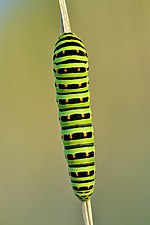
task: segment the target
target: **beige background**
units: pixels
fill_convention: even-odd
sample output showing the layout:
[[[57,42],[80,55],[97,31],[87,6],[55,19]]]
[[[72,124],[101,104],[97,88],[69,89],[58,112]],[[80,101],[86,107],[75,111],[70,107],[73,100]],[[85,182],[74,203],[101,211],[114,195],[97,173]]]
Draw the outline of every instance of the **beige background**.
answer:
[[[57,115],[57,107],[55,99],[54,77],[52,71],[52,57],[54,44],[59,34],[59,8],[56,0],[10,1],[0,0],[0,225],[83,225],[80,203],[71,190],[66,164],[63,154],[63,147],[60,136],[60,130]],[[92,200],[95,225],[150,225],[150,178],[149,174],[150,168],[150,44],[150,1],[142,0],[100,0],[95,1],[67,0],[72,29],[84,42],[89,54],[90,74],[91,105],[93,113],[93,118],[97,156],[96,160],[97,164],[96,188]]]

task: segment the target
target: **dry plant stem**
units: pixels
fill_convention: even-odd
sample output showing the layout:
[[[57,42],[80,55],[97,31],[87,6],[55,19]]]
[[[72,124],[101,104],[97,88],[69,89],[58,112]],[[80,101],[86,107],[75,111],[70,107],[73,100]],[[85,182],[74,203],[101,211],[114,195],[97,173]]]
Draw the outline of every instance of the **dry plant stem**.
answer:
[[[87,201],[82,202],[82,209],[84,221],[85,225],[93,225],[93,222],[92,211],[90,199]]]
[[[69,23],[69,18],[68,14],[65,0],[59,0],[60,11],[61,15],[60,18],[61,16],[61,24],[60,28],[61,26],[60,32],[63,33],[67,33],[71,32],[70,21]]]
[[[61,11],[60,14],[60,34],[63,34],[64,33],[64,29],[63,25]]]
[[[60,10],[60,31],[61,35],[63,33],[67,33],[71,32],[70,21],[69,23],[69,18],[68,14],[65,0],[59,0]],[[83,214],[84,222],[85,225],[93,225],[93,221],[92,214],[91,203],[89,199],[88,201],[82,202],[82,210]]]

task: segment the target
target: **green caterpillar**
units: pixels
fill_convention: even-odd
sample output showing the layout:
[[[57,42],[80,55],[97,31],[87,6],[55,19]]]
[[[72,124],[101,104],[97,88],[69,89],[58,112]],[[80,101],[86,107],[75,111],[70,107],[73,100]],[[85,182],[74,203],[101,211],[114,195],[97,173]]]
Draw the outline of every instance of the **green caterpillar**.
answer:
[[[72,187],[76,196],[82,201],[87,201],[90,197],[94,191],[95,177],[95,158],[94,137],[92,123],[92,119],[90,105],[90,98],[89,87],[88,70],[89,70],[87,53],[85,48],[81,40],[73,33],[65,33],[61,35],[56,43],[53,57],[55,81],[56,93],[56,99],[58,104],[59,112],[59,118],[61,126],[61,133],[64,146],[64,150],[66,159],[68,163],[68,168]]]

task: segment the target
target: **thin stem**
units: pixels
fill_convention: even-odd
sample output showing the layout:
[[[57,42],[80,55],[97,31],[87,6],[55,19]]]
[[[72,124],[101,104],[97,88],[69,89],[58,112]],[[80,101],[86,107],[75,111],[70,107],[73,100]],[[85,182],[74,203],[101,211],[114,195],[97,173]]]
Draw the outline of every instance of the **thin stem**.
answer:
[[[60,26],[60,33],[67,33],[71,32],[70,21],[69,23],[69,18],[68,14],[65,0],[59,0],[60,12],[61,16],[60,14],[61,21]]]
[[[83,214],[84,222],[85,225],[93,225],[93,221],[92,212],[91,203],[89,199],[88,201],[86,201],[82,202],[82,210]]]
[[[69,23],[69,18],[68,14],[65,0],[59,0],[60,12],[60,31],[61,35],[63,33],[67,33],[71,32],[70,21]],[[82,210],[83,214],[84,222],[85,225],[93,225],[93,219],[92,214],[91,203],[89,199],[88,201],[86,201],[82,202]]]

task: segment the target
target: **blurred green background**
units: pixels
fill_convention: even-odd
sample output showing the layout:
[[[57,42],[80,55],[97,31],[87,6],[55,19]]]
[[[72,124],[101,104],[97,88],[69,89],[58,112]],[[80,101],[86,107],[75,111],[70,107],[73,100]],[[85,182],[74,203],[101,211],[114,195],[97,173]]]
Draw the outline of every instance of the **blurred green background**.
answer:
[[[74,196],[70,186],[66,163],[64,158],[62,142],[60,136],[60,128],[57,115],[58,110],[55,99],[54,77],[52,70],[52,62],[53,48],[59,34],[59,9],[57,0],[34,1],[24,0],[0,0],[0,225],[83,225],[80,201]],[[150,174],[150,78],[150,1],[124,0],[71,1],[67,0],[72,29],[83,41],[89,53],[91,102],[95,132],[97,172],[96,177],[96,188],[92,200],[95,225],[150,225]]]

